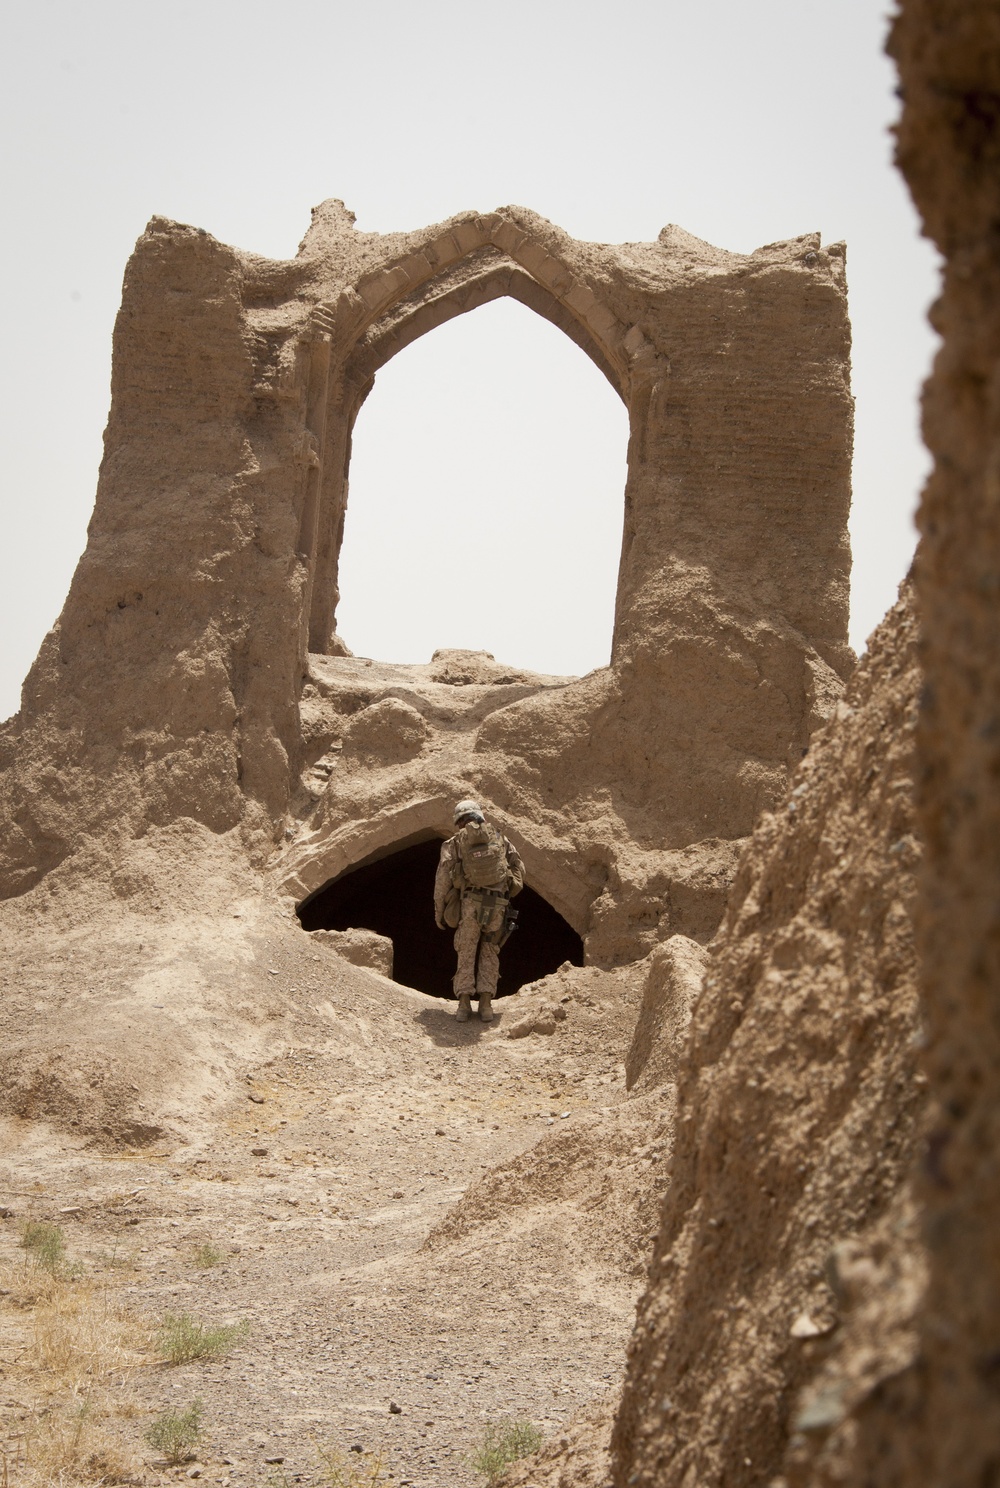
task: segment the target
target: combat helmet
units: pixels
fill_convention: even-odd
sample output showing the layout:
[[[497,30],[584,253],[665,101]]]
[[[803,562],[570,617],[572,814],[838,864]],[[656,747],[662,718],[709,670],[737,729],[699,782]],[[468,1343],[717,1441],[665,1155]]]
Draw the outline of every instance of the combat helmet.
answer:
[[[465,818],[470,817],[482,823],[485,817],[480,806],[474,799],[462,799],[455,805],[453,816],[453,821],[456,826]]]

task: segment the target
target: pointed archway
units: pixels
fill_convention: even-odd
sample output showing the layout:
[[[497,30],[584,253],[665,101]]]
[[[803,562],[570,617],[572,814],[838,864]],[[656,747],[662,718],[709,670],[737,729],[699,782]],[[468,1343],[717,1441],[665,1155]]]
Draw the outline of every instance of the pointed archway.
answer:
[[[346,287],[336,302],[319,305],[313,315],[315,329],[310,360],[306,462],[310,466],[298,549],[307,563],[308,649],[318,653],[339,651],[336,630],[339,555],[343,539],[353,426],[379,368],[404,347],[441,324],[501,296],[511,296],[556,325],[588,355],[626,403],[632,420],[660,362],[640,328],[625,326],[589,286],[574,275],[560,251],[558,230],[540,233],[532,220],[518,223],[513,208],[507,212],[456,220],[428,241],[410,245],[407,251]]]
[[[445,323],[409,345],[383,366],[359,414],[352,443],[350,491],[339,564],[338,632],[355,653],[383,661],[423,664],[439,646],[489,652],[506,663],[544,675],[581,676],[609,663],[622,528],[628,430],[626,409],[589,357],[550,323],[507,296]],[[482,584],[493,598],[480,603],[476,592]]]

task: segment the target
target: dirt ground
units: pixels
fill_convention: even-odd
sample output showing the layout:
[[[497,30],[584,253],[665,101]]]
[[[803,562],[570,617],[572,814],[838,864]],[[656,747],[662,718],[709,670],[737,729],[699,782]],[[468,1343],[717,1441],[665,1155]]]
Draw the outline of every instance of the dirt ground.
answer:
[[[470,1462],[488,1423],[530,1419],[549,1437],[619,1383],[659,1187],[671,1092],[626,1098],[623,1064],[642,988],[634,973],[570,968],[500,1003],[496,1023],[457,1025],[450,1006],[348,964],[278,918],[263,917],[238,960],[241,990],[285,1003],[207,1113],[137,1150],[49,1122],[5,1116],[0,1171],[0,1377],[5,1483],[201,1480],[232,1485],[370,1481],[324,1470],[318,1452],[333,1451],[359,1474],[381,1453],[383,1480],[412,1485],[483,1483]],[[170,1365],[158,1351],[156,1328],[167,1314],[248,1326],[224,1357]],[[204,1402],[204,1434],[194,1460],[168,1467],[144,1437],[151,1421]],[[54,1280],[21,1245],[26,1221],[48,1221],[62,1228],[67,1252]],[[543,993],[567,1013],[553,1033],[506,1036]],[[67,971],[60,996],[72,1001],[74,972]]]

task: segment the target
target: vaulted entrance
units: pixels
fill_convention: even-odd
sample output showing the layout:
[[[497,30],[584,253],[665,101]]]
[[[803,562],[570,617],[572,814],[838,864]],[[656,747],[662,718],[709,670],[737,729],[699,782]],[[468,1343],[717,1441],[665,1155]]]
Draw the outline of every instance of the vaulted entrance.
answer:
[[[440,837],[410,846],[346,873],[311,896],[298,907],[299,920],[305,930],[367,928],[392,939],[394,947],[394,980],[434,996],[451,997],[455,959],[451,933],[437,930],[433,916],[433,882],[440,852]],[[501,951],[500,997],[514,992],[527,983],[554,971],[565,962],[583,965],[583,940],[539,893],[526,886],[515,902],[519,912],[518,928]]]

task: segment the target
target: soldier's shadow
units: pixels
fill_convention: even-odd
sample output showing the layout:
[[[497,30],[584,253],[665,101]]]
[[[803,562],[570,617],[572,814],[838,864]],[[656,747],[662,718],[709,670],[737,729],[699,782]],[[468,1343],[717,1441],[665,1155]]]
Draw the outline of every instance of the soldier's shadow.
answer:
[[[456,1002],[442,1000],[439,1007],[425,1007],[415,1015],[415,1020],[438,1047],[445,1048],[469,1047],[485,1036],[496,1036],[503,1019],[503,1006],[494,1001],[494,1020],[488,1024],[481,1023],[475,1011],[468,1022],[460,1023],[456,1021],[455,1014]]]

